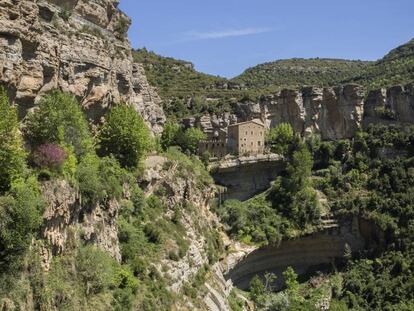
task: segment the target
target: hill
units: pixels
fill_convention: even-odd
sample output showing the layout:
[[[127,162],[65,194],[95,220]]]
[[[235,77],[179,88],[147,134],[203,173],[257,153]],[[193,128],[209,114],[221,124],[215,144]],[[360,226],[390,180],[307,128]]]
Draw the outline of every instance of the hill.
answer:
[[[406,84],[414,80],[414,39],[402,45],[391,51],[381,59],[368,67],[358,75],[349,80],[345,80],[344,82],[354,82],[365,85],[372,89],[383,87],[388,87],[400,84]]]
[[[291,59],[281,60],[265,63],[248,69],[238,77],[232,79],[233,82],[246,85],[249,88],[257,88],[294,87],[298,87],[306,85],[323,86],[331,86],[339,84],[341,81],[349,79],[359,74],[371,64],[371,62],[336,59],[328,59],[320,58],[308,59],[295,58]]]
[[[244,89],[239,85],[222,77],[210,75],[196,71],[193,64],[189,62],[168,57],[161,56],[144,48],[133,52],[134,61],[143,64],[150,84],[156,87],[160,95],[164,100],[164,109],[167,115],[171,118],[180,118],[200,115],[206,112],[210,113],[232,111],[232,105],[242,98],[258,96],[257,91]]]

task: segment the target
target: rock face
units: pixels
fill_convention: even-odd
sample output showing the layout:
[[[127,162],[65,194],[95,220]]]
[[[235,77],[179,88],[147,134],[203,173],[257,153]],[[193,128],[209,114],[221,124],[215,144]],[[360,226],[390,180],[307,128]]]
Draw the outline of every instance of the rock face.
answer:
[[[95,0],[91,1],[81,0],[38,0],[34,1],[2,0],[0,4],[0,84],[6,87],[13,102],[18,105],[20,116],[24,117],[28,109],[34,106],[41,96],[53,89],[59,89],[73,94],[79,99],[89,118],[94,121],[99,121],[108,107],[116,103],[127,103],[133,106],[145,119],[155,134],[159,134],[165,121],[165,116],[160,105],[161,101],[153,88],[149,86],[142,66],[133,63],[130,44],[125,36],[130,23],[130,19],[117,8],[118,0]]]
[[[61,254],[65,249],[69,243],[73,243],[77,240],[76,236],[77,232],[83,232],[82,239],[87,242],[94,244],[106,251],[117,261],[121,261],[121,256],[118,237],[117,219],[119,207],[118,201],[112,200],[102,205],[98,204],[88,207],[82,207],[80,197],[73,187],[71,187],[67,181],[61,180],[42,183],[42,193],[47,203],[47,207],[43,215],[44,223],[42,230],[42,236],[49,244],[50,248],[43,247],[43,260],[44,268],[48,271],[50,261],[54,255]]]
[[[227,189],[219,195],[224,200],[235,199],[242,201],[246,200],[263,191],[264,191],[270,187],[272,181],[276,179],[284,168],[285,165],[283,160],[280,156],[271,154],[269,155],[262,155],[247,157],[243,157],[232,160],[227,160],[212,168],[211,172],[216,184],[223,186]]]
[[[260,108],[260,113],[258,113],[257,105],[254,105],[251,112],[246,112],[245,115],[261,116],[269,128],[274,127],[281,123],[287,123],[291,124],[295,132],[303,135],[314,134],[319,134],[324,139],[330,140],[346,138],[351,138],[362,125],[364,100],[364,90],[360,87],[356,85],[346,85],[346,86],[334,88],[320,88],[308,87],[301,90],[283,90],[279,93],[268,96],[262,98],[259,104]]]
[[[396,124],[410,124],[414,123],[414,86],[412,83],[404,86],[397,86],[387,89],[376,90],[369,92],[365,105],[364,127],[366,127],[372,123],[379,124],[377,123]]]
[[[256,275],[263,275],[268,272],[274,273],[277,277],[275,285],[278,290],[284,284],[282,272],[290,266],[300,275],[307,274],[324,267],[331,268],[336,259],[344,258],[343,257],[347,247],[356,252],[363,249],[368,246],[369,237],[362,234],[361,229],[362,225],[356,217],[352,222],[350,221],[340,227],[300,238],[291,240],[283,241],[280,246],[267,246],[254,251],[241,260],[226,276],[227,279],[232,280],[234,285],[241,289],[248,289],[251,279]]]

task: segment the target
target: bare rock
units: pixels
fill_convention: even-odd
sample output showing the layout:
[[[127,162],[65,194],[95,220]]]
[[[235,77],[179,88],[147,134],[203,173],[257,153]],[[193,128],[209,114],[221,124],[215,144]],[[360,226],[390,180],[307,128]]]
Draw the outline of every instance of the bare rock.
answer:
[[[82,0],[16,1],[6,0],[0,2],[0,85],[6,86],[12,101],[18,105],[20,117],[24,117],[28,109],[32,108],[42,96],[54,88],[74,94],[81,103],[91,121],[99,122],[109,107],[117,103],[125,103],[133,106],[143,117],[155,134],[161,134],[165,120],[165,116],[161,107],[162,103],[154,88],[149,85],[142,66],[133,64],[130,42],[126,39],[125,34],[130,24],[129,18],[117,8],[118,0],[98,0],[90,1]]]

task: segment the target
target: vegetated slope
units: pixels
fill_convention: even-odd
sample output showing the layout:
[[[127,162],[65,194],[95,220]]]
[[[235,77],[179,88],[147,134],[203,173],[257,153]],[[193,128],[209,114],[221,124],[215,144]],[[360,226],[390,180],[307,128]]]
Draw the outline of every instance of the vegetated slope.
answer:
[[[234,78],[233,82],[246,85],[249,88],[261,88],[294,87],[298,87],[306,85],[323,86],[333,86],[338,84],[342,81],[358,75],[372,63],[366,61],[317,58],[309,59],[294,58],[292,59],[280,60],[272,62],[264,63],[248,69],[239,76]]]
[[[232,110],[232,104],[247,96],[258,96],[257,92],[250,90],[241,90],[240,86],[222,77],[209,75],[196,71],[192,63],[168,57],[164,57],[148,51],[144,48],[133,52],[135,62],[142,63],[146,71],[150,84],[156,87],[164,101],[164,109],[168,117],[173,118],[180,118],[200,115],[207,112],[211,113],[216,112],[224,112]]]
[[[400,84],[405,84],[414,80],[414,39],[402,45],[391,51],[383,58],[375,63],[370,65],[363,71],[360,74],[349,80],[349,82],[354,82],[365,85],[371,88],[388,87]]]

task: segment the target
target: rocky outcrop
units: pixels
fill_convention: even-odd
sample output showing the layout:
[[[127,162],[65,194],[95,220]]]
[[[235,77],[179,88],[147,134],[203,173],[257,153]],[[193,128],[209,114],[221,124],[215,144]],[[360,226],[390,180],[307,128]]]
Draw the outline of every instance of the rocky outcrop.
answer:
[[[347,86],[332,88],[322,88],[308,87],[301,90],[283,90],[279,93],[263,97],[259,103],[261,116],[269,128],[274,127],[281,123],[287,123],[291,124],[295,132],[303,135],[314,134],[319,134],[324,139],[330,140],[346,138],[351,138],[362,125],[364,98],[364,90],[360,87],[356,85],[345,85]],[[251,112],[245,113],[245,116],[250,115],[258,116],[257,105],[254,105]]]
[[[211,173],[216,183],[224,188],[220,194],[220,198],[224,200],[233,199],[237,199],[243,201],[248,199],[259,193],[264,191],[270,187],[271,182],[275,180],[284,168],[284,162],[282,157],[274,154],[270,154],[268,155],[262,155],[246,157],[242,157],[233,159],[228,159],[218,163],[211,168]]]
[[[45,270],[49,269],[50,261],[54,255],[58,255],[62,253],[69,243],[74,243],[78,240],[77,236],[81,231],[82,235],[81,238],[85,241],[96,245],[109,253],[116,261],[121,261],[121,256],[118,237],[117,219],[119,207],[118,201],[112,200],[104,204],[98,204],[88,207],[81,205],[81,198],[77,191],[65,180],[56,180],[42,183],[42,193],[47,204],[43,217],[44,223],[41,234],[44,239],[50,247],[44,247],[42,253],[43,263]]]
[[[374,123],[375,124],[381,123],[390,124],[414,124],[414,85],[413,83],[403,86],[397,86],[387,89],[374,90],[369,92],[365,105],[364,127],[366,127],[370,124]]]
[[[0,2],[0,84],[6,87],[9,92],[11,100],[18,105],[20,117],[24,117],[28,109],[34,106],[41,97],[52,89],[59,89],[73,94],[79,99],[89,118],[94,121],[100,121],[107,108],[116,103],[127,103],[135,107],[151,127],[155,134],[159,134],[165,121],[165,117],[160,105],[161,101],[153,88],[148,85],[142,66],[133,63],[130,44],[125,36],[130,23],[130,19],[117,8],[118,0],[99,0],[89,1],[83,0],[47,1],[43,0],[29,1],[5,0]]]

